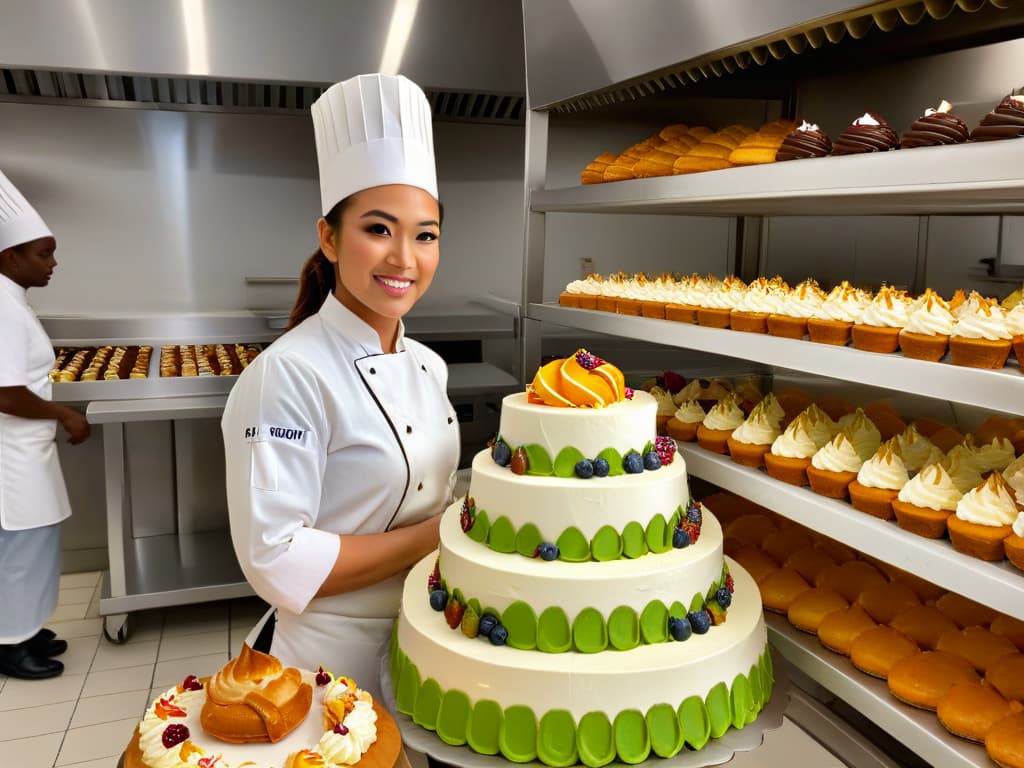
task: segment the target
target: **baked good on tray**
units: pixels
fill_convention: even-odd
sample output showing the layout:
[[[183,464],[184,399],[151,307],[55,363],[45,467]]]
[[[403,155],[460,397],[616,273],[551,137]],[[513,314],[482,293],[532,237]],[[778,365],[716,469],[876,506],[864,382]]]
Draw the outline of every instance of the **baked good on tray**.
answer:
[[[944,99],[937,108],[929,108],[912,124],[910,129],[904,133],[900,141],[900,149],[963,143],[970,139],[970,132],[966,124],[958,117],[952,114],[952,105]]]

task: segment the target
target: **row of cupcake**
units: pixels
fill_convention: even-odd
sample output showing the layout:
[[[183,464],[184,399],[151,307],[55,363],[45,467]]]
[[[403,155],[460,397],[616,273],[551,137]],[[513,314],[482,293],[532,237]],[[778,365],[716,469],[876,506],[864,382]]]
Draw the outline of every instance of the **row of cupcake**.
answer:
[[[748,284],[735,276],[692,275],[678,278],[666,274],[653,277],[621,274],[604,277],[595,274],[570,283],[558,298],[561,306],[578,307],[755,333],[843,346],[851,342],[856,349],[881,353],[903,352],[903,356],[936,362],[950,352],[952,364],[983,368],[1003,367],[1012,348],[1018,348],[1018,360],[1024,359],[1024,305],[1015,291],[1014,300],[1002,302],[972,291],[969,296],[959,289],[949,301],[930,289],[915,297],[903,290],[884,285],[876,293],[842,282],[826,293],[810,278],[791,288],[781,277],[759,278]]]
[[[892,697],[917,708],[935,712],[944,728],[958,737],[985,744],[991,758],[1001,765],[1008,765],[1007,754],[1020,752],[1024,743],[1024,622],[888,565],[865,558],[844,545],[757,509],[724,522],[727,552],[746,568],[757,582],[766,611],[784,614],[793,627],[817,637],[826,650],[848,657],[856,670],[887,681]],[[704,501],[719,517],[721,508],[734,507],[724,493]]]

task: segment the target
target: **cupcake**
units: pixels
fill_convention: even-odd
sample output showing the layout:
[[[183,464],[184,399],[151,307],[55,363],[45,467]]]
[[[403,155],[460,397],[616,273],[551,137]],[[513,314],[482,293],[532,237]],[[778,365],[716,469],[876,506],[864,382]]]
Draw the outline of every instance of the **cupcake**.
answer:
[[[829,292],[819,309],[814,312],[808,320],[808,331],[811,341],[833,345],[844,346],[848,343],[853,324],[867,303],[864,295],[845,281],[844,281]]]
[[[853,347],[864,351],[887,353],[896,351],[899,344],[899,334],[907,322],[908,306],[905,293],[888,286],[883,286],[855,321],[852,330]]]
[[[735,462],[746,466],[759,467],[764,465],[764,455],[769,452],[776,438],[780,436],[781,430],[779,424],[782,415],[781,406],[775,412],[772,407],[773,401],[764,398],[753,410],[747,418],[727,439],[729,452]]]
[[[838,422],[841,431],[846,432],[853,444],[856,451],[863,461],[869,459],[880,447],[882,440],[880,431],[866,415],[862,409],[858,408],[855,412],[842,417]]]
[[[807,471],[813,456],[821,446],[817,444],[812,435],[812,426],[810,417],[804,411],[788,425],[785,431],[774,440],[769,451],[763,458],[768,474],[774,478],[792,485],[803,486],[808,484]]]
[[[957,289],[949,301],[949,310],[953,313],[954,318],[958,318],[963,311],[967,302],[967,293],[962,289]]]
[[[736,395],[741,408],[749,415],[753,408],[765,398],[762,389],[762,377],[756,374],[752,374],[733,379],[732,390]],[[774,410],[778,411],[780,420],[784,414],[773,394],[768,394]]]
[[[937,362],[944,356],[948,348],[949,337],[954,325],[954,318],[949,306],[939,295],[928,289],[909,316],[903,329],[899,334],[900,349],[905,357]]]
[[[835,438],[815,453],[807,470],[808,479],[812,490],[819,494],[831,498],[846,499],[849,484],[855,480],[864,460],[858,453],[849,434],[845,431],[837,434]]]
[[[1012,533],[1004,541],[1004,546],[1006,555],[1013,565],[1020,569],[1024,570],[1024,512],[1019,512],[1012,526]]]
[[[1016,459],[1003,469],[1001,473],[1014,492],[1016,501],[1019,507],[1024,507],[1024,455]]]
[[[971,134],[971,139],[975,141],[983,141],[1016,138],[1024,135],[1024,95],[1011,95],[1004,98],[992,111],[982,118],[980,124]]]
[[[891,519],[894,515],[892,503],[897,497],[899,492],[909,480],[908,472],[899,453],[898,444],[893,440],[882,445],[870,459],[864,462],[857,474],[857,478],[849,484],[848,490],[852,504],[856,509],[878,518],[886,520]]]
[[[697,430],[697,441],[701,448],[725,455],[728,451],[727,443],[728,437],[744,422],[744,415],[733,396],[729,396],[719,401],[707,414]]]
[[[715,328],[729,328],[731,311],[739,302],[746,290],[746,283],[734,276],[727,276],[716,288],[708,292],[703,298],[697,314],[699,325]]]
[[[832,143],[829,137],[817,125],[802,121],[801,125],[785,136],[776,156],[777,161],[823,157],[829,155],[832,151]]]
[[[993,301],[973,292],[958,317],[950,336],[950,346],[953,364],[962,366],[993,369],[1002,367],[1005,363],[1012,345],[1012,337],[1006,323],[1005,312]]]
[[[584,281],[574,281],[575,289],[573,292],[575,294],[578,307],[582,309],[596,310],[598,297],[603,294],[603,278],[599,275],[590,273]]]
[[[962,494],[967,492],[981,483],[984,479],[968,453],[956,450],[961,446],[955,446],[940,463],[949,475],[952,481]]]
[[[901,528],[917,535],[929,538],[941,538],[946,535],[947,520],[955,511],[962,494],[941,464],[930,464],[924,468],[901,489],[892,504],[897,521]]]
[[[930,440],[919,432],[913,423],[896,437],[900,454],[909,473],[916,473],[931,464],[940,462],[944,456],[943,452]]]
[[[1003,472],[1016,458],[1012,443],[1007,438],[994,437],[992,441],[976,448],[974,456],[974,464],[983,475],[992,471]]]
[[[696,273],[676,281],[671,287],[670,295],[665,308],[665,319],[678,322],[696,323],[700,298],[706,291],[706,286],[703,279]]]
[[[615,311],[619,314],[633,316],[640,316],[646,292],[646,276],[642,274],[637,274],[631,277],[627,276],[623,279],[621,293],[616,298]]]
[[[698,427],[703,421],[706,415],[704,410],[696,400],[685,400],[677,409],[667,423],[665,428],[668,435],[679,441],[690,442],[696,441]]]
[[[868,404],[863,407],[864,414],[877,429],[880,433],[882,442],[888,440],[900,434],[908,427],[899,414],[887,400],[879,400]]]
[[[807,415],[810,425],[810,433],[819,449],[827,443],[842,430],[838,423],[831,418],[827,412],[816,403],[812,403],[802,412]]]
[[[970,139],[970,132],[966,124],[959,118],[951,114],[952,105],[943,99],[937,109],[927,108],[925,113],[913,123],[910,129],[902,135],[899,148],[905,149],[929,146],[963,143]]]
[[[1024,371],[1024,303],[1019,303],[1010,308],[1005,308],[1005,316],[1008,330],[1011,335],[1011,341],[1015,356],[1019,367]]]
[[[576,308],[580,306],[579,302],[580,296],[583,292],[583,287],[586,280],[576,280],[569,283],[559,296],[559,305],[567,307]]]
[[[668,421],[676,413],[676,407],[671,393],[659,386],[655,386],[650,389],[650,393],[655,399],[657,403],[656,422],[656,430],[658,435],[665,435]]]
[[[674,395],[674,402],[679,405],[688,400],[696,400],[705,411],[709,410],[722,399],[733,396],[732,389],[723,381],[719,379],[693,379]]]
[[[623,295],[624,288],[623,281],[625,276],[622,272],[617,275],[611,275],[604,279],[601,284],[601,292],[597,297],[596,309],[608,312],[615,313],[617,299]]]
[[[675,282],[670,275],[663,274],[651,279],[647,279],[642,289],[641,316],[656,319],[666,319],[666,307],[672,294],[672,288]]]
[[[822,305],[826,296],[814,279],[807,279],[783,295],[778,305],[767,318],[767,328],[770,335],[801,340],[807,333],[808,320]]]
[[[767,333],[767,320],[770,314],[776,310],[781,300],[779,294],[789,289],[781,279],[774,284],[762,277],[755,280],[748,285],[746,291],[736,304],[730,315],[730,329],[738,331],[760,333]]]
[[[868,112],[853,121],[834,143],[833,155],[848,155],[891,150],[897,148],[898,138],[896,134],[882,117],[876,114]]]
[[[956,514],[947,521],[951,542],[958,551],[983,560],[997,561],[1005,557],[1004,540],[1013,533],[1012,525],[1019,516],[1013,490],[1000,473],[993,473],[980,485],[964,494],[957,505]]]

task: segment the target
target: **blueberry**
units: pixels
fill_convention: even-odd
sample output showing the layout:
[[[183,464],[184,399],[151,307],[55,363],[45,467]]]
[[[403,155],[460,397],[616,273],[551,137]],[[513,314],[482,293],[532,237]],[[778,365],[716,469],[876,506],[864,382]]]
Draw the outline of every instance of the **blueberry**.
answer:
[[[489,634],[489,640],[494,645],[505,645],[508,638],[508,631],[502,624],[496,624]]]
[[[448,600],[448,592],[444,589],[435,589],[430,592],[429,600],[431,608],[439,612],[444,610]]]
[[[700,635],[704,634],[709,630],[711,622],[709,616],[705,610],[690,612],[687,616],[688,621],[692,628],[693,632]]]
[[[579,460],[575,465],[575,472],[578,477],[582,479],[589,479],[595,474],[594,463],[587,459]]]
[[[721,607],[721,608],[726,609],[731,605],[732,598],[732,594],[727,587],[723,586],[716,591],[715,595],[715,599]]]
[[[507,443],[499,440],[494,444],[492,451],[492,458],[499,466],[507,466],[510,464],[512,455],[511,450]]]
[[[608,461],[603,458],[597,458],[592,461],[594,475],[598,477],[605,477],[609,474],[610,468]]]
[[[686,641],[691,635],[693,630],[689,622],[686,617],[680,618],[674,617],[670,617],[668,623],[668,629],[673,639],[677,641]]]
[[[700,524],[702,521],[702,517],[700,507],[695,503],[691,501],[687,511],[687,518],[690,523]]]
[[[541,558],[546,561],[553,561],[559,557],[560,551],[557,545],[549,542],[543,542],[538,547],[538,553]]]
[[[479,620],[478,629],[478,633],[480,636],[489,637],[492,631],[499,623],[497,618],[492,614],[488,613],[484,613]]]
[[[643,460],[639,453],[631,452],[624,457],[623,462],[623,468],[627,474],[637,474],[643,472]]]
[[[661,458],[656,451],[653,450],[646,453],[643,457],[643,465],[646,470],[651,471],[656,470],[661,468],[662,464]]]
[[[691,541],[689,534],[682,528],[676,527],[673,532],[672,544],[674,548],[682,549],[690,545]]]

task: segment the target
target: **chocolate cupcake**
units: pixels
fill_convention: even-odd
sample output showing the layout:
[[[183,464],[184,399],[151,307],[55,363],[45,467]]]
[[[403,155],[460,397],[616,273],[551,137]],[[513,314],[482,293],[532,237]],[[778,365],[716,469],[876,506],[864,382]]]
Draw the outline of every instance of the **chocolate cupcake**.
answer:
[[[960,119],[949,112],[953,106],[944,100],[937,109],[927,109],[922,117],[918,118],[903,135],[899,146],[904,149],[927,146],[962,143],[967,141],[970,137],[970,132],[966,124]]]
[[[801,125],[793,131],[786,135],[776,155],[777,161],[822,157],[832,153],[832,143],[829,137],[816,125],[803,121]]]
[[[1024,94],[1019,95],[1007,95],[996,108],[982,119],[980,125],[971,134],[971,140],[982,141],[1006,139],[1024,136]]]
[[[856,119],[852,123],[836,141],[833,150],[833,155],[846,155],[882,151],[886,151],[897,148],[899,140],[896,134],[882,117],[876,114],[867,113]]]

